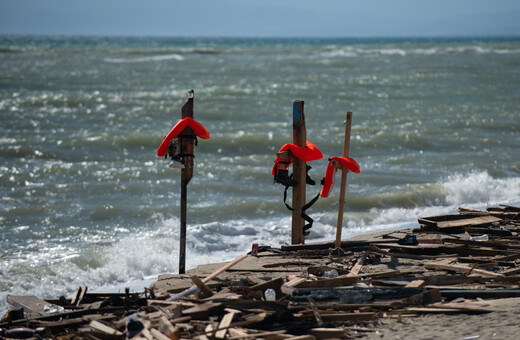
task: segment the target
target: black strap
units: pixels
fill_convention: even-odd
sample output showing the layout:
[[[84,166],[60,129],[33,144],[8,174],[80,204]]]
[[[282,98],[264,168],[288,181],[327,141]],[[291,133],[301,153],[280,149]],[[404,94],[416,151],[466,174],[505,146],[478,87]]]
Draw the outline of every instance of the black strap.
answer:
[[[312,228],[313,224],[313,220],[306,212],[306,210],[312,207],[315,202],[319,199],[321,193],[317,192],[319,193],[310,201],[301,208],[300,215],[304,220],[309,223],[304,225],[303,230],[303,235],[307,236],[311,232],[307,231]],[[283,202],[289,211],[294,211],[294,209],[286,203],[287,198],[287,194],[289,186],[285,186],[283,197]],[[275,163],[275,167],[280,163],[285,163],[282,161]],[[321,185],[323,185],[324,181],[322,178]],[[310,169],[310,167],[307,167],[307,173]],[[291,180],[293,177],[293,173],[290,176]],[[276,171],[278,170],[279,169],[275,168]],[[276,173],[275,171],[275,177]]]
[[[308,222],[308,224],[304,225],[303,232],[305,236],[309,234],[309,229],[312,228],[313,223],[313,219],[308,215],[307,215],[305,211],[311,207],[319,198],[320,197],[320,193],[318,193],[312,200],[302,207],[300,215],[304,220]]]

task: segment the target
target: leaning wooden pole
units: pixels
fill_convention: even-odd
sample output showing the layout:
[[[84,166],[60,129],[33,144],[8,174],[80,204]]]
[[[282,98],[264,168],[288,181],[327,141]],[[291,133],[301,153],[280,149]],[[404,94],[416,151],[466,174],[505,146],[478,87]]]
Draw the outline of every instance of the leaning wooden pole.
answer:
[[[184,161],[184,167],[181,172],[181,191],[180,214],[180,235],[179,274],[185,274],[186,242],[187,207],[187,186],[193,176],[193,169],[194,147],[195,134],[192,128],[187,126],[179,136],[181,143],[181,150],[180,154]],[[192,90],[188,92],[188,100],[182,109],[182,119],[188,117],[193,118],[193,111],[194,91]]]
[[[301,216],[301,208],[305,205],[306,195],[306,162],[294,156],[293,161],[293,178],[296,184],[292,189],[292,206],[294,210],[292,212],[292,244],[303,244],[305,241],[303,231],[305,221]],[[293,144],[303,147],[306,147],[306,131],[304,111],[304,101],[293,101]]]
[[[338,215],[336,235],[335,246],[337,248],[341,247],[341,237],[343,222],[343,213],[345,202],[346,191],[347,177],[348,170],[343,168],[341,178],[340,196],[339,199]],[[350,140],[351,130],[352,116],[352,112],[347,112],[345,126],[345,135],[343,153],[343,157],[348,157],[349,153]]]

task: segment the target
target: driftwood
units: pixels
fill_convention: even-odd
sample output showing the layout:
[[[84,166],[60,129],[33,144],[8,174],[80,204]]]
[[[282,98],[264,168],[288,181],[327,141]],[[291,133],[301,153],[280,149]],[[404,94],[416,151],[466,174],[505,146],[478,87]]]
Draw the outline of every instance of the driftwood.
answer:
[[[334,242],[285,246],[277,253],[269,254],[267,263],[262,263],[262,256],[255,258],[243,255],[205,276],[190,275],[194,286],[175,290],[183,292],[170,298],[170,293],[147,289],[141,293],[90,293],[85,286],[79,287],[71,298],[40,299],[34,296],[8,296],[7,300],[14,308],[6,312],[0,323],[0,337],[22,337],[108,339],[175,339],[186,338],[209,339],[250,339],[261,338],[284,339],[309,339],[346,338],[357,332],[377,332],[374,320],[383,317],[402,319],[420,314],[443,313],[490,313],[485,300],[520,297],[519,209],[507,206],[486,211],[471,211],[461,208],[461,218],[441,216],[433,219],[437,226],[418,229],[420,243],[413,245],[399,244],[400,238],[393,236],[383,239],[359,241],[341,241],[342,252],[334,248]],[[484,224],[453,228],[454,223],[482,221],[489,216],[494,217],[491,228]],[[248,264],[259,262],[258,266],[227,273],[237,263],[248,258],[255,259]],[[267,288],[275,291],[276,301],[266,301],[264,295]],[[485,234],[489,236],[489,241],[469,241],[470,237]],[[248,274],[246,279],[231,279],[229,275]],[[218,284],[207,285],[209,281],[220,275]],[[443,221],[449,223],[449,227],[437,227]],[[494,220],[499,216],[508,216],[508,219]],[[458,232],[458,237],[451,237],[450,232]],[[297,269],[292,270],[291,264],[297,264]]]

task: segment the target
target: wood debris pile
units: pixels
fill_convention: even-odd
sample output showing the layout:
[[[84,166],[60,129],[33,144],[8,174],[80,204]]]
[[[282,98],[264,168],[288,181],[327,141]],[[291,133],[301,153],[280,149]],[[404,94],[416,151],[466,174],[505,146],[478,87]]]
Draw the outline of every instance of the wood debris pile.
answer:
[[[485,210],[459,209],[459,214],[419,218],[419,228],[393,231],[372,239],[343,241],[341,248],[332,249],[332,242],[283,246],[279,249],[261,248],[257,256],[246,256],[243,266],[236,265],[211,280],[205,280],[195,275],[164,278],[163,285],[155,285],[141,293],[100,294],[88,293],[86,287],[79,287],[72,298],[40,299],[33,296],[8,296],[8,302],[15,307],[5,314],[0,324],[0,338],[119,339],[298,339],[362,338],[367,333],[379,332],[386,319],[400,319],[430,313],[488,313],[486,300],[520,297],[520,207],[504,206]],[[167,284],[178,279],[184,283]],[[183,295],[188,290],[196,294]]]

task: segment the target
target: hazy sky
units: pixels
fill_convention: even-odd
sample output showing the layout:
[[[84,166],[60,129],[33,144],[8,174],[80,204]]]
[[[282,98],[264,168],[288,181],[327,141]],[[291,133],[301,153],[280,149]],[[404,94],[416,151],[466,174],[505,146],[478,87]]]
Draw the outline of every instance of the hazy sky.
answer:
[[[198,36],[349,37],[386,36],[465,36],[520,35],[520,0],[254,0],[41,0],[0,0],[0,34],[121,35]]]

